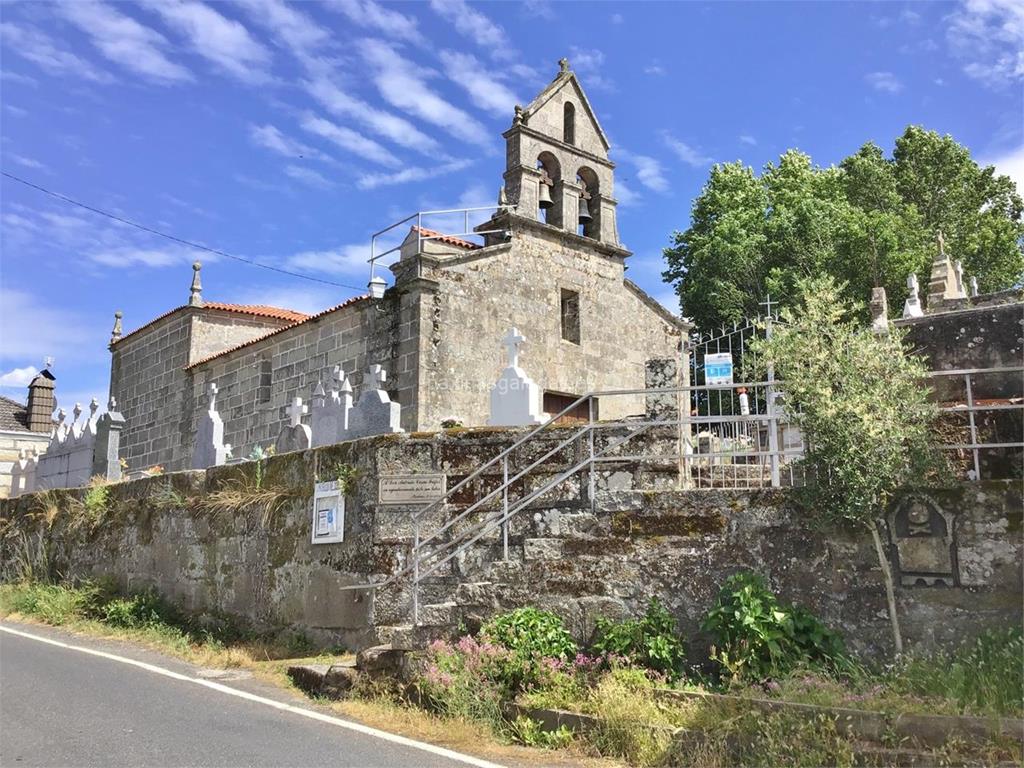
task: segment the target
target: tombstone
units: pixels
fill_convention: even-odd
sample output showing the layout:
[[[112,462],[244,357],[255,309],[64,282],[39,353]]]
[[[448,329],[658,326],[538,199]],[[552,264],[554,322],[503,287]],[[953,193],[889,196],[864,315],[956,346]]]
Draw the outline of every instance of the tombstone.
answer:
[[[974,276],[972,276],[969,281],[970,287],[970,297],[975,298],[979,296],[979,288],[977,278]]]
[[[216,408],[216,398],[218,391],[216,383],[211,382],[208,386],[208,409],[199,415],[193,449],[192,464],[192,469],[203,469],[224,464],[230,453],[230,446],[223,443],[224,433],[224,424]]]
[[[388,394],[382,386],[386,380],[386,373],[382,367],[376,364],[371,366],[364,376],[363,388],[358,399],[349,413],[349,427],[344,433],[344,439],[350,439],[381,434],[399,433],[405,431],[400,427],[401,406],[397,403],[392,402]]]
[[[108,403],[108,410],[96,421],[96,434],[93,451],[92,464],[92,476],[100,476],[108,481],[117,482],[122,479],[122,474],[119,453],[120,434],[125,424],[125,419],[122,414],[117,411],[117,404],[115,398],[111,397]]]
[[[912,318],[923,317],[923,312],[920,301],[919,294],[919,288],[916,274],[912,273],[907,277],[907,285],[909,294],[905,302],[902,318]]]
[[[933,261],[928,291],[928,311],[936,311],[941,307],[944,301],[963,297],[961,280],[958,281],[955,268],[950,258],[946,253],[944,248],[945,242],[941,231],[937,234],[936,243],[937,252]]]
[[[963,268],[962,261],[957,260],[954,265],[954,269],[956,292],[956,298],[966,298],[967,294],[964,287],[963,274]]]
[[[884,287],[875,287],[872,291],[872,295],[870,303],[870,309],[872,320],[871,330],[878,334],[883,334],[889,332],[887,295]]]
[[[540,387],[519,367],[519,348],[526,340],[513,326],[501,342],[506,348],[507,364],[490,393],[490,417],[487,424],[494,426],[520,426],[541,424],[544,420]]]
[[[929,585],[955,586],[958,581],[954,535],[954,516],[941,510],[931,498],[916,494],[904,498],[890,513],[888,521],[890,535],[896,558],[896,567],[902,586]]]
[[[352,387],[340,366],[335,366],[332,375],[332,389],[325,391],[322,382],[314,389],[311,408],[311,421],[312,447],[317,447],[336,444],[346,438],[352,406]]]
[[[286,410],[289,417],[289,423],[282,427],[275,442],[275,448],[278,453],[307,450],[311,447],[312,439],[311,428],[301,422],[302,416],[309,412],[308,406],[304,405],[301,397],[296,396]]]
[[[10,494],[11,498],[34,492],[36,485],[36,470],[39,457],[23,448],[19,452],[19,457],[12,467],[12,481]]]

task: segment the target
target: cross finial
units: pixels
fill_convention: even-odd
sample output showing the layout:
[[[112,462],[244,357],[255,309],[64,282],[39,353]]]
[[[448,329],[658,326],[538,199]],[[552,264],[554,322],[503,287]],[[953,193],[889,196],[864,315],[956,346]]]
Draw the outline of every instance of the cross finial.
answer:
[[[383,384],[386,382],[387,376],[386,372],[380,364],[374,364],[369,367],[366,380],[369,388],[375,390],[379,390],[383,388]]]
[[[304,405],[301,397],[297,396],[293,398],[292,403],[286,410],[292,427],[300,426],[302,417],[308,412],[308,406]]]
[[[192,266],[194,273],[190,289],[189,306],[194,306],[199,307],[203,306],[203,302],[201,294],[202,288],[200,277],[200,271],[202,267],[201,262],[195,261]]]
[[[513,368],[518,367],[519,348],[527,339],[520,334],[517,328],[512,327],[502,340],[502,344],[506,347],[508,366]]]
[[[766,309],[766,313],[770,318],[773,314],[772,310],[773,306],[777,306],[777,303],[773,302],[769,294],[767,294],[765,302],[760,302],[758,306],[764,306]]]
[[[52,368],[55,359],[51,356],[46,356],[44,359],[44,364],[46,369]]]
[[[214,382],[210,382],[208,386],[208,411],[212,413],[217,409],[215,403],[218,392],[218,385]]]

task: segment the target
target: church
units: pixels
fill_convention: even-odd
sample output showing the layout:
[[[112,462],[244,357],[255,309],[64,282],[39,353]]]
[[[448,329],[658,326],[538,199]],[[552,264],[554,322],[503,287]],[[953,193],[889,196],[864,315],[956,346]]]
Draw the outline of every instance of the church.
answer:
[[[517,106],[507,131],[504,182],[493,215],[470,232],[447,233],[425,227],[415,215],[401,223],[408,228],[390,266],[393,285],[372,277],[368,295],[351,298],[311,316],[287,309],[206,301],[196,263],[188,302],[125,334],[117,312],[111,342],[110,394],[126,419],[119,453],[133,470],[159,465],[167,471],[188,468],[198,419],[214,383],[226,442],[238,456],[272,443],[287,419],[286,408],[295,396],[308,400],[319,385],[329,386],[337,366],[358,389],[370,366],[381,365],[387,393],[401,408],[401,427],[408,432],[437,430],[447,423],[479,427],[488,423],[490,392],[505,364],[501,341],[513,327],[525,338],[520,363],[541,389],[543,412],[557,414],[581,395],[592,391],[645,388],[649,361],[678,360],[687,326],[625,276],[630,253],[619,240],[610,145],[576,76],[564,59],[554,80],[526,107]],[[600,419],[644,413],[640,396],[634,402],[622,397],[598,412]]]

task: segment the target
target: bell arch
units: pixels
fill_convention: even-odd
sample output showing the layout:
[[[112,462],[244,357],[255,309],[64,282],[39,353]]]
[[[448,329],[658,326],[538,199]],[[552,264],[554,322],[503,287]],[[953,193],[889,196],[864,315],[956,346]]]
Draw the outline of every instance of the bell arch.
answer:
[[[561,166],[556,156],[552,152],[544,151],[537,156],[537,168],[541,175],[539,181],[538,208],[537,219],[555,226],[561,226],[563,219],[562,206],[559,199],[561,183]]]
[[[600,239],[600,186],[598,174],[591,168],[587,166],[580,166],[576,175],[577,182],[580,186],[580,195],[578,216],[579,220],[579,234],[594,239]]]

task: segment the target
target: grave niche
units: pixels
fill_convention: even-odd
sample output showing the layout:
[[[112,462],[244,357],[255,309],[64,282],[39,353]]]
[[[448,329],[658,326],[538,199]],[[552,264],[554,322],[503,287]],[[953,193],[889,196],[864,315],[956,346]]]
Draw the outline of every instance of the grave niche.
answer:
[[[954,516],[941,510],[933,500],[926,496],[912,495],[903,499],[889,515],[889,527],[901,586],[955,586],[958,581],[958,573],[954,535]]]

